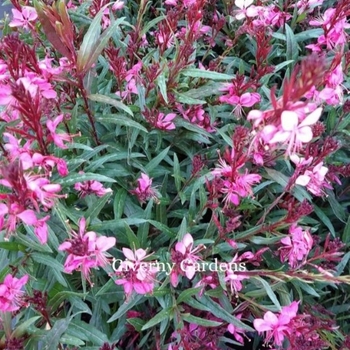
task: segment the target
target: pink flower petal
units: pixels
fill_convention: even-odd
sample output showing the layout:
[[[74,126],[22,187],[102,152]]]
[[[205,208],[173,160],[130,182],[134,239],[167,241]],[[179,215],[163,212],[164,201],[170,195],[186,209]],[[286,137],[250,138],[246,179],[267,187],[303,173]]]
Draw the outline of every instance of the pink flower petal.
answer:
[[[134,255],[133,251],[127,248],[124,248],[122,249],[123,253],[127,259],[131,261],[135,261],[136,259]]]
[[[26,210],[21,213],[17,215],[24,223],[28,225],[32,225],[36,224],[38,220],[33,210]]]

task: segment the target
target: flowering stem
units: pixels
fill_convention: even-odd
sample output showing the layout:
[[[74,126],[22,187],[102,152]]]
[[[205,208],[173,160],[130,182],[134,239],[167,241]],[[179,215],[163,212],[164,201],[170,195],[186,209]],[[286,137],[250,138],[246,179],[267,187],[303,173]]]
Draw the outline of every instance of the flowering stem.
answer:
[[[179,194],[177,194],[169,205],[166,211],[168,213],[170,210],[175,204],[179,198]],[[189,183],[193,180],[193,176],[191,176],[184,184],[179,192],[180,192],[189,185]]]
[[[79,88],[82,95],[85,107],[85,110],[87,114],[88,118],[92,128],[92,135],[94,139],[96,144],[99,145],[101,144],[98,138],[96,129],[95,124],[94,118],[90,109],[87,95],[86,91],[84,87],[83,78],[80,76],[78,77],[79,81]]]
[[[8,339],[11,337],[12,331],[11,323],[12,321],[11,313],[9,312],[0,312],[0,319],[2,322],[0,323],[2,323],[5,334]]]

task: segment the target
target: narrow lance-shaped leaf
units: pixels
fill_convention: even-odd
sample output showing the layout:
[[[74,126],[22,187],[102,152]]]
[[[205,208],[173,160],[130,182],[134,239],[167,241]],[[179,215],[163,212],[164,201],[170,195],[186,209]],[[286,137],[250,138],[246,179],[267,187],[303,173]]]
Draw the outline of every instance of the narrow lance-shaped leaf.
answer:
[[[124,18],[121,18],[116,21],[101,34],[101,21],[104,11],[110,4],[107,4],[101,8],[101,9],[95,17],[90,26],[87,32],[84,37],[83,42],[79,50],[77,58],[77,70],[79,74],[84,75],[91,67],[96,61],[98,57],[101,53],[110,38],[115,31],[118,26],[124,21]]]
[[[133,112],[132,111],[129,107],[125,105],[121,102],[115,99],[104,95],[98,94],[92,94],[88,96],[89,99],[93,101],[98,102],[109,104],[120,110],[122,110],[132,116],[133,116]]]

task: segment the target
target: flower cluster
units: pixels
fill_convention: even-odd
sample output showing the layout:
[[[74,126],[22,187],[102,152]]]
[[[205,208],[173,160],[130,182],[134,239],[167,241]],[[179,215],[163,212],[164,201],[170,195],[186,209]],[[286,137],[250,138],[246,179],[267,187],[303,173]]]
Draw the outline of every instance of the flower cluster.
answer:
[[[106,267],[108,263],[107,254],[107,250],[115,246],[117,240],[113,237],[97,236],[95,232],[91,231],[86,232],[86,222],[85,218],[81,218],[79,222],[79,233],[72,231],[72,238],[62,243],[58,248],[59,250],[68,252],[68,255],[64,265],[64,272],[71,273],[75,270],[81,270],[82,276],[92,284],[90,277],[90,270],[93,268]]]
[[[146,251],[142,249],[138,249],[133,252],[133,251],[127,248],[123,248],[123,253],[127,260],[122,262],[118,268],[116,272],[117,279],[114,281],[118,285],[122,285],[126,296],[127,300],[129,299],[133,291],[139,294],[145,294],[150,293],[153,291],[156,280],[155,278],[158,271],[157,267],[156,267],[151,264],[142,264],[143,260],[149,257],[151,255],[147,255]]]
[[[3,312],[10,312],[18,310],[25,304],[22,298],[24,293],[22,290],[23,286],[27,283],[29,279],[28,274],[18,279],[9,274],[5,277],[4,281],[0,285],[0,310]]]

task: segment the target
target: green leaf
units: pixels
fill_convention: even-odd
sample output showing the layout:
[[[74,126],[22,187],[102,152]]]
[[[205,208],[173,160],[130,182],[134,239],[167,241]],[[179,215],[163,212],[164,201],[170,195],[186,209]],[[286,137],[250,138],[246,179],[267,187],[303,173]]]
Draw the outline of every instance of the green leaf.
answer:
[[[113,314],[107,322],[109,323],[114,321],[118,319],[140,302],[144,297],[143,295],[135,294],[134,293],[128,301],[123,303],[119,308],[117,312]]]
[[[20,233],[17,233],[16,238],[17,241],[23,245],[36,251],[52,253],[52,252],[51,248],[47,245],[46,244],[44,245],[40,243],[39,242],[36,236],[35,236],[33,227],[25,225],[24,226],[24,227],[28,235],[24,235]]]
[[[159,154],[154,158],[145,166],[145,170],[149,173],[158,166],[161,162],[167,155],[169,151],[170,147],[167,147]]]
[[[342,237],[343,242],[348,246],[350,245],[350,216],[349,216],[345,227],[344,230]]]
[[[90,223],[94,218],[96,218],[101,211],[105,206],[112,194],[112,192],[106,194],[102,197],[98,198],[88,210],[84,213],[84,217],[87,219],[90,219]]]
[[[97,14],[90,25],[88,30],[83,39],[83,41],[78,52],[77,59],[77,68],[78,72],[82,73],[87,71],[86,67],[87,63],[93,52],[98,42],[98,40],[101,34],[101,21],[103,14],[104,10],[110,5],[108,4],[103,6]]]
[[[178,101],[185,104],[192,105],[201,105],[206,104],[206,101],[204,100],[197,99],[192,97],[185,93],[182,93],[176,92],[175,95]]]
[[[326,214],[315,204],[313,204],[313,208],[315,213],[324,224],[330,231],[333,237],[336,237],[336,233],[334,227],[332,223]]]
[[[237,327],[250,331],[254,332],[255,330],[238,319],[230,314],[223,308],[218,304],[215,302],[210,298],[206,296],[204,296],[198,300],[202,303],[209,308],[211,313],[215,316],[227,322],[232,324]]]
[[[96,118],[96,121],[104,123],[110,123],[119,125],[129,127],[133,129],[137,129],[142,131],[148,133],[148,130],[143,126],[137,122],[128,118],[125,116],[112,115],[108,116],[109,115],[101,117]]]
[[[14,338],[19,338],[29,331],[27,329],[39,319],[42,317],[40,316],[35,316],[26,320],[22,323],[18,325],[16,325],[16,329],[13,331],[12,336]]]
[[[126,22],[124,22],[124,18],[119,18],[106,29],[99,37],[96,43],[92,48],[91,52],[86,63],[84,67],[83,72],[87,72],[93,65],[97,60],[99,56],[107,44],[112,35],[116,32],[117,27],[119,27],[121,23],[126,24]],[[78,60],[79,58],[79,51],[78,53]]]
[[[120,18],[116,21],[114,21],[101,35],[101,20],[105,10],[110,4],[105,4],[107,5],[103,6],[94,18],[90,25],[88,30],[84,37],[81,45],[77,55],[77,69],[78,73],[84,75],[91,67],[96,61],[98,57],[119,25],[124,22],[124,18]]]
[[[257,276],[256,277],[252,277],[257,280],[262,284],[264,289],[265,289],[266,293],[274,304],[279,310],[281,310],[281,306],[276,296],[271,287],[264,279]]]
[[[73,185],[78,182],[90,181],[93,180],[101,182],[116,182],[115,180],[106,176],[98,174],[92,173],[86,173],[82,174],[71,174],[65,177],[61,178],[55,182],[59,184],[63,187],[68,187]]]
[[[125,227],[126,233],[130,246],[130,247],[138,249],[141,247],[140,244],[138,237],[135,234],[127,224],[125,222]]]
[[[333,191],[328,190],[326,191],[327,195],[327,200],[331,206],[333,212],[338,219],[344,223],[346,222],[346,214],[345,210],[340,203],[336,200],[335,195]]]
[[[168,104],[167,89],[166,79],[163,71],[158,77],[157,80],[157,84],[159,88],[161,94],[166,104]]]
[[[315,289],[310,286],[306,283],[299,280],[291,280],[290,282],[294,285],[302,289],[309,294],[318,298],[321,296],[315,291]]]
[[[119,151],[119,149],[114,149],[119,153],[111,153],[104,156],[98,158],[91,162],[91,164],[85,168],[86,173],[87,172],[94,172],[98,169],[102,167],[103,168],[104,163],[110,163],[114,162],[118,160],[128,159],[129,160],[133,158],[141,158],[145,157],[145,155],[141,153],[130,153],[126,151]]]
[[[116,108],[125,112],[131,116],[133,116],[133,113],[131,109],[127,106],[121,102],[116,99],[104,95],[98,94],[92,94],[88,96],[90,100],[107,104],[114,106]],[[114,117],[113,115],[113,118],[109,117],[107,122],[113,122],[118,124],[118,122],[116,122],[122,119],[119,117]],[[102,117],[98,119],[102,119],[99,121],[103,121],[107,119],[107,118]]]
[[[80,298],[85,298],[87,294],[70,291],[60,291],[58,292],[52,296],[48,303],[51,309],[51,310],[55,311],[59,306],[59,305],[73,297]],[[91,310],[90,312],[86,312],[91,314]]]
[[[197,295],[198,293],[201,289],[201,287],[196,287],[198,288],[193,288],[187,289],[181,292],[176,301],[178,305],[189,300],[193,295]]]
[[[181,188],[182,179],[180,171],[180,166],[178,158],[175,152],[174,155],[174,162],[173,169],[175,182],[176,190],[179,192]]]
[[[67,334],[74,336],[86,341],[91,341],[94,345],[101,346],[105,343],[108,343],[109,341],[106,335],[93,326],[82,321],[77,320],[73,320],[70,324],[67,330]]]
[[[286,50],[286,58],[287,62],[289,60],[297,61],[299,53],[298,52],[298,45],[295,38],[294,34],[292,30],[288,24],[285,24],[286,38],[287,49]]]
[[[185,76],[196,78],[201,78],[215,80],[231,80],[235,78],[235,76],[211,71],[194,68],[188,68],[181,71],[181,74]]]
[[[157,221],[151,220],[147,220],[147,222],[148,222],[155,227],[164,233],[171,239],[175,238],[176,237],[176,233],[166,225],[161,223]]]
[[[279,184],[283,187],[283,191],[285,189],[288,183],[290,178],[287,176],[276,170],[268,168],[265,168],[266,171],[270,178]],[[299,186],[295,186],[292,191],[293,195],[301,202],[305,199],[309,200],[310,201],[313,199],[310,195],[303,187]]]
[[[340,276],[343,272],[346,266],[348,266],[348,263],[350,259],[350,252],[347,252],[343,257],[340,263],[338,264],[336,268],[336,272],[335,276]]]
[[[306,40],[308,40],[312,38],[319,38],[323,33],[323,29],[319,28],[315,29],[311,29],[303,31],[294,35],[294,39],[298,42],[302,42]]]
[[[151,28],[160,22],[167,17],[164,16],[160,16],[148,22],[146,22],[146,24],[142,30],[141,33],[141,35],[148,33]]]
[[[208,139],[213,137],[211,134],[198,126],[191,123],[186,120],[182,119],[177,119],[176,121],[176,125],[179,127],[183,127],[190,131],[194,132],[194,133],[203,135]],[[203,143],[209,143],[207,140],[202,138],[203,139]]]
[[[86,344],[81,340],[76,337],[72,336],[64,335],[61,338],[61,344],[65,344],[75,346],[79,348],[80,348]],[[86,347],[85,348],[86,350]]]
[[[47,266],[51,268],[52,272],[59,283],[66,287],[68,286],[65,279],[63,277],[61,273],[62,272],[64,271],[63,265],[58,261],[50,256],[50,255],[38,253],[32,253],[31,256],[33,260],[39,263]]]
[[[146,321],[142,319],[134,317],[133,318],[127,319],[127,322],[133,326],[136,330],[136,331],[141,332],[142,328],[145,324]]]
[[[63,319],[57,320],[52,328],[41,340],[43,344],[43,349],[46,350],[57,349],[60,342],[61,337],[63,334],[67,329],[71,321],[71,318],[66,318],[68,319]]]
[[[24,252],[26,251],[26,247],[23,245],[16,242],[0,242],[0,248],[3,249],[10,251],[20,251]]]
[[[98,296],[101,296],[105,294],[108,294],[111,289],[115,289],[115,283],[113,279],[109,279],[107,283],[106,283],[99,289],[98,290],[96,294],[96,298]],[[124,292],[121,292],[123,295],[124,297]],[[112,292],[115,293],[115,291]]]
[[[222,322],[213,321],[197,317],[190,314],[183,314],[181,315],[183,319],[184,320],[189,323],[195,324],[206,327],[217,327],[223,324],[222,323]]]
[[[173,316],[174,311],[173,307],[169,307],[165,309],[164,309],[161,311],[150,320],[142,327],[142,331],[143,331],[152,327],[156,325],[166,319],[171,319]]]
[[[120,219],[122,216],[124,212],[126,197],[127,199],[127,191],[124,189],[122,188],[117,191],[117,192],[114,199],[113,210],[114,208],[114,218],[116,219]]]
[[[206,97],[211,97],[214,95],[220,95],[223,93],[219,90],[225,85],[223,85],[224,83],[215,82],[211,81],[208,81],[207,83],[195,89],[192,89],[184,93],[175,92],[175,94],[179,94],[185,96],[184,98],[187,99],[188,97],[194,101],[202,101],[200,100]],[[203,99],[203,103],[199,103],[202,104],[207,103]],[[183,102],[184,103],[192,104],[193,103]]]
[[[288,60],[286,61],[281,63],[275,66],[274,74],[275,73],[276,73],[283,68],[291,63],[295,62],[293,61],[295,60]]]
[[[124,228],[125,223],[129,225],[137,225],[142,224],[146,222],[148,222],[148,220],[137,218],[126,218],[126,219],[106,220],[101,223],[92,225],[91,224],[90,229],[99,232],[105,230],[114,230],[120,228]]]

